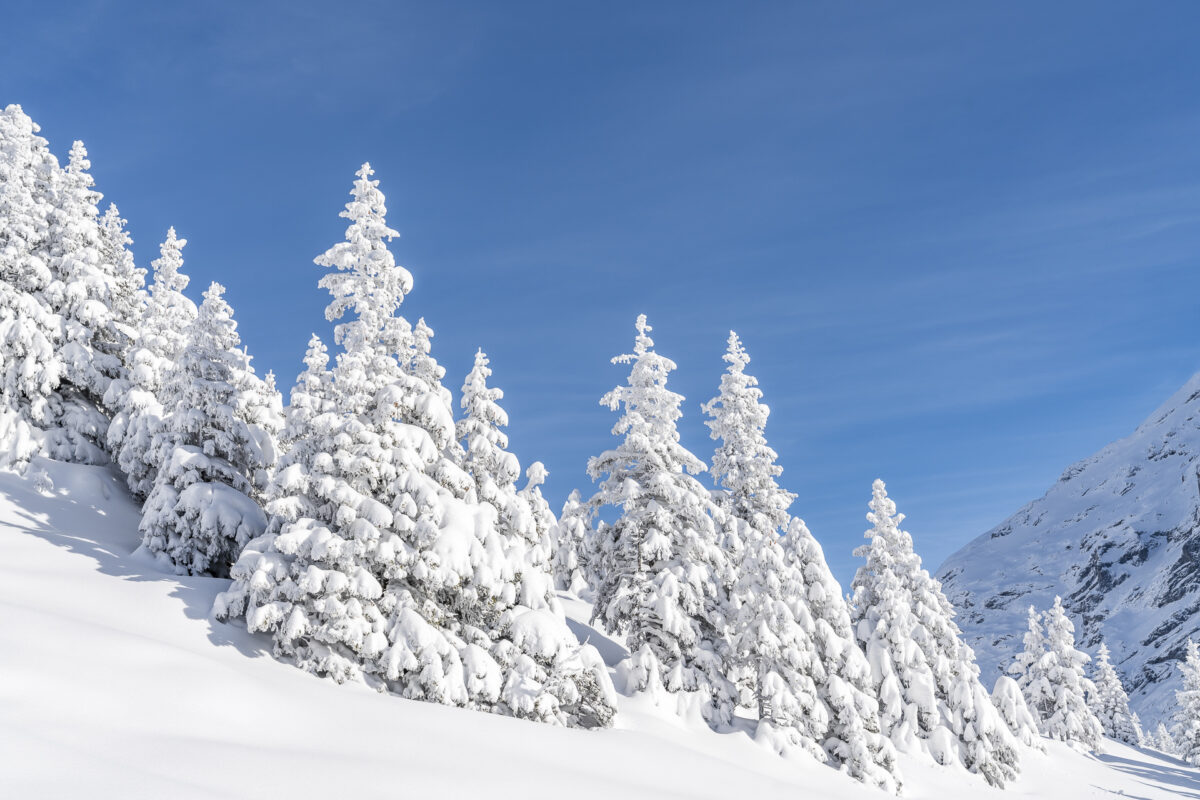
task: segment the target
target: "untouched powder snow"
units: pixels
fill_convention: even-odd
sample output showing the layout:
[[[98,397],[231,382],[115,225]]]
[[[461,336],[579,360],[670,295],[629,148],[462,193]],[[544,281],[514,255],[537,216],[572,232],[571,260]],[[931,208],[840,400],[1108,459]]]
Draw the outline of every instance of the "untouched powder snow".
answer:
[[[1047,493],[951,556],[937,572],[947,596],[959,611],[957,620],[969,644],[975,648],[988,685],[1012,662],[1021,645],[1028,605],[1045,610],[1059,594],[1077,629],[1077,645],[1095,656],[1102,636],[1112,651],[1112,659],[1147,730],[1171,713],[1187,639],[1200,631],[1200,473],[1200,377],[1198,373],[1131,434],[1068,468]]]
[[[147,556],[136,554],[138,512],[117,476],[105,469],[38,461],[29,474],[46,468],[56,488],[40,493],[31,480],[0,472],[0,798],[347,798],[351,797],[626,798],[881,798],[886,797],[804,757],[784,759],[753,743],[744,732],[716,734],[645,697],[621,697],[616,729],[594,732],[571,730],[381,695],[357,685],[336,686],[273,659],[266,640],[209,618],[212,600],[228,581],[168,575]],[[1094,758],[1048,742],[1048,753],[1023,752],[1021,779],[1003,793],[960,769],[941,768],[902,757],[906,798],[1008,798],[1195,797],[1200,795],[1200,772],[1153,752],[1106,741],[1104,754]],[[572,631],[596,645],[610,665],[622,657],[623,647],[585,624],[591,607],[565,596]]]

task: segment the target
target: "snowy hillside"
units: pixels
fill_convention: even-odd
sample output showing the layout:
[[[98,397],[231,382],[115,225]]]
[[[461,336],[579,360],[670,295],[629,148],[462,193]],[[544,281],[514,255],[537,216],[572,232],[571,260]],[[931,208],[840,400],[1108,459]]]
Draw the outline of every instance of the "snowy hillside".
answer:
[[[1196,569],[1200,539],[1200,477],[1197,472],[1200,442],[1200,378],[1197,374],[1132,434],[1068,468],[1047,493],[949,558],[938,572],[947,595],[959,610],[958,622],[978,655],[986,678],[993,678],[1020,650],[1027,606],[1047,607],[1057,593],[1080,626],[1080,642],[1094,655],[1103,635],[1112,651],[1114,665],[1124,674],[1133,706],[1150,726],[1173,706],[1178,677],[1176,665],[1183,655],[1187,638],[1200,630],[1200,570]]]
[[[698,719],[689,720],[640,698],[621,697],[616,729],[589,733],[376,694],[360,685],[337,686],[279,662],[269,655],[269,639],[210,619],[211,602],[228,580],[161,574],[151,560],[136,554],[138,513],[118,476],[102,468],[41,462],[56,488],[39,493],[32,480],[0,472],[0,796],[121,798],[433,796],[614,798],[886,797],[804,757],[781,759],[740,733],[714,734]],[[1023,755],[1022,776],[1008,793],[993,789],[960,768],[935,767],[902,755],[906,797],[1104,797],[1120,794],[1148,798],[1197,795],[1200,773],[1175,760],[1109,742],[1097,758],[1049,741],[1047,754]],[[572,630],[595,643],[610,662],[624,650],[584,624],[589,607],[568,597]]]

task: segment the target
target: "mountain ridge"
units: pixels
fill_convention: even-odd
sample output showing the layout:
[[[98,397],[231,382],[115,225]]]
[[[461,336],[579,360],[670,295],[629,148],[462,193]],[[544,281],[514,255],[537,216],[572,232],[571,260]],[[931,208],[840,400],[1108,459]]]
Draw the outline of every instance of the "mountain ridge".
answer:
[[[975,648],[985,676],[998,677],[1021,648],[1028,605],[1046,608],[1058,594],[1077,624],[1079,645],[1094,654],[1103,636],[1126,683],[1134,709],[1151,725],[1171,707],[1178,675],[1174,663],[1181,659],[1187,639],[1200,631],[1200,439],[1200,376],[1198,372],[1127,436],[1068,466],[1048,491],[950,556],[936,572],[946,593],[959,611],[958,621],[969,644]]]

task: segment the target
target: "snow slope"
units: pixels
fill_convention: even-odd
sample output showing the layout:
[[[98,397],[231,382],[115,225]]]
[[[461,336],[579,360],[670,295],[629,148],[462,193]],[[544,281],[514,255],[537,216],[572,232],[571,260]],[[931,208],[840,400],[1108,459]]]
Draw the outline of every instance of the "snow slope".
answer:
[[[877,798],[886,796],[804,758],[781,759],[754,744],[743,732],[718,735],[643,698],[622,698],[617,730],[595,732],[569,730],[379,695],[360,686],[336,686],[272,659],[260,639],[209,618],[210,603],[227,581],[166,575],[135,551],[137,513],[118,478],[104,469],[37,462],[48,469],[56,485],[52,496],[36,492],[31,481],[0,472],[0,797],[179,798],[519,797],[524,798],[785,798],[806,797]],[[965,772],[904,760],[905,795],[913,798],[994,797],[1100,798],[1118,793],[1145,798],[1200,795],[1200,773],[1169,758],[1111,743],[1098,759],[1050,743],[1048,754],[1026,753],[1022,778],[1006,793]],[[622,647],[586,626],[587,604],[569,599],[573,631],[594,641],[608,660],[621,658]]]
[[[985,677],[995,677],[1021,647],[1028,605],[1046,608],[1058,593],[1076,623],[1080,645],[1095,654],[1102,634],[1112,651],[1112,662],[1123,675],[1133,706],[1149,729],[1172,705],[1186,639],[1200,631],[1200,521],[1200,377],[1195,376],[1131,434],[1068,468],[1048,492],[950,557],[937,572],[948,597],[959,610],[958,621],[978,655]]]

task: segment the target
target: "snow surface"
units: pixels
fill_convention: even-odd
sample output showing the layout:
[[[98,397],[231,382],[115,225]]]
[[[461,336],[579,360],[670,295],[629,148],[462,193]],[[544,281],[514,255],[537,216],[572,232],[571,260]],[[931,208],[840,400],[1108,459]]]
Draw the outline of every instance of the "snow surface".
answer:
[[[806,758],[781,759],[742,733],[712,734],[698,717],[683,718],[647,697],[621,697],[616,729],[596,732],[566,729],[377,694],[360,685],[334,685],[271,658],[268,640],[210,618],[211,602],[229,581],[166,574],[147,556],[136,555],[138,512],[118,475],[100,467],[71,466],[38,460],[30,472],[48,471],[54,490],[40,493],[31,479],[0,472],[0,798],[183,798],[515,797],[528,798],[881,798],[886,796]],[[1142,798],[1200,797],[1200,772],[1156,753],[1109,742],[1097,758],[1049,741],[1046,755],[1024,750],[1021,777],[1007,792],[989,788],[978,776],[901,757],[906,798],[1098,798],[1119,795]],[[591,606],[564,595],[572,631],[596,645],[611,666],[625,654],[622,645],[585,624]]]
[[[1094,656],[1103,637],[1112,652],[1112,663],[1123,676],[1132,706],[1148,731],[1172,709],[1187,638],[1200,632],[1200,485],[1200,374],[1194,376],[1131,434],[1069,467],[1047,493],[951,556],[937,571],[947,596],[959,611],[957,620],[969,644],[975,648],[987,684],[1002,672],[1020,649],[1029,604],[1045,610],[1059,594],[1076,626],[1079,645]]]

